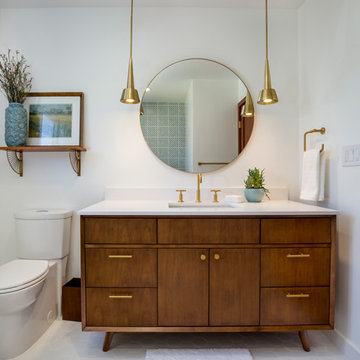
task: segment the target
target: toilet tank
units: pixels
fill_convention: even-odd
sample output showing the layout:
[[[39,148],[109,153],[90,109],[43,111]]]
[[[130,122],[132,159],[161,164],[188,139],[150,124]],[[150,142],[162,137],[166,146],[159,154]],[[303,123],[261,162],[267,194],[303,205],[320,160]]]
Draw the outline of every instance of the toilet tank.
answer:
[[[49,209],[33,209],[20,211],[15,214],[17,249],[18,258],[29,259],[60,259],[69,254],[72,211],[67,210]]]

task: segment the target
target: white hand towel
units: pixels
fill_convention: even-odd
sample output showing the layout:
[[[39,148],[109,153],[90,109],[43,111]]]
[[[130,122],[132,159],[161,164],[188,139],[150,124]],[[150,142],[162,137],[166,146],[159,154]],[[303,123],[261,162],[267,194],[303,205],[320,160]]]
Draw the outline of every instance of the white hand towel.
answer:
[[[302,179],[301,188],[300,199],[304,200],[313,201],[323,201],[324,199],[325,168],[325,152],[320,153],[320,148],[310,150],[306,151],[303,156],[303,162]]]
[[[324,193],[325,191],[325,175],[326,155],[325,151],[322,151],[320,154],[320,177],[319,188],[320,186],[319,192],[319,196],[318,201],[324,201],[325,197]]]

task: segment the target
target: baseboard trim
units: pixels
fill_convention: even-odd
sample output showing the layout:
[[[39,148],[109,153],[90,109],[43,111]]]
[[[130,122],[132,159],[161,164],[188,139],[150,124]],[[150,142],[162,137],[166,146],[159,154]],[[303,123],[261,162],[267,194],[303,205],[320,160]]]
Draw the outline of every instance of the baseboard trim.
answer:
[[[340,332],[336,329],[332,331],[323,331],[326,335],[338,348],[349,360],[360,360],[360,348],[357,346],[346,337]]]

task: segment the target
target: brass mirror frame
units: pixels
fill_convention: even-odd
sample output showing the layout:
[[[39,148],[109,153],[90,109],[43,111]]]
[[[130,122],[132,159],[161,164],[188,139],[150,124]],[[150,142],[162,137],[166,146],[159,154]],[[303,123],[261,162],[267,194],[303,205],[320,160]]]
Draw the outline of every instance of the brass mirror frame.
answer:
[[[189,172],[182,170],[176,168],[168,164],[159,158],[154,152],[149,145],[144,135],[141,125],[141,110],[143,107],[143,100],[146,93],[146,89],[150,87],[151,84],[155,79],[161,73],[170,67],[176,64],[187,61],[192,60],[203,60],[211,62],[222,66],[226,68],[234,74],[244,85],[250,96],[252,101],[252,97],[249,89],[247,85],[238,74],[232,69],[228,66],[218,61],[206,58],[187,58],[185,59],[179,60],[172,63],[163,68],[152,78],[145,88],[145,89],[141,98],[139,110],[139,123],[144,141],[153,154],[159,161],[167,166],[172,169],[183,173],[193,175],[195,175],[199,172]],[[208,174],[216,172],[224,169],[231,165],[232,163],[242,155],[242,153],[240,153],[231,161],[227,164],[217,169],[209,171],[204,171],[206,172],[201,171],[202,174]],[[249,142],[252,136],[253,132],[252,132],[249,139]],[[255,111],[254,113],[254,123],[255,121]]]

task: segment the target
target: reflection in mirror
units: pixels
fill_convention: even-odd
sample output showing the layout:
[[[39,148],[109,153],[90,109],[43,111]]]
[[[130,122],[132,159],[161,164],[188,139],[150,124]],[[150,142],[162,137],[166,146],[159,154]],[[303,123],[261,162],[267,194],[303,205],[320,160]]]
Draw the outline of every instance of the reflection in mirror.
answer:
[[[167,164],[179,170],[193,173],[213,171],[220,168],[234,160],[241,152],[249,140],[252,130],[254,121],[253,117],[241,117],[241,111],[245,105],[247,89],[245,85],[235,73],[225,66],[214,61],[203,59],[188,59],[170,65],[158,74],[148,86],[142,100],[141,126],[146,142],[157,157]]]

